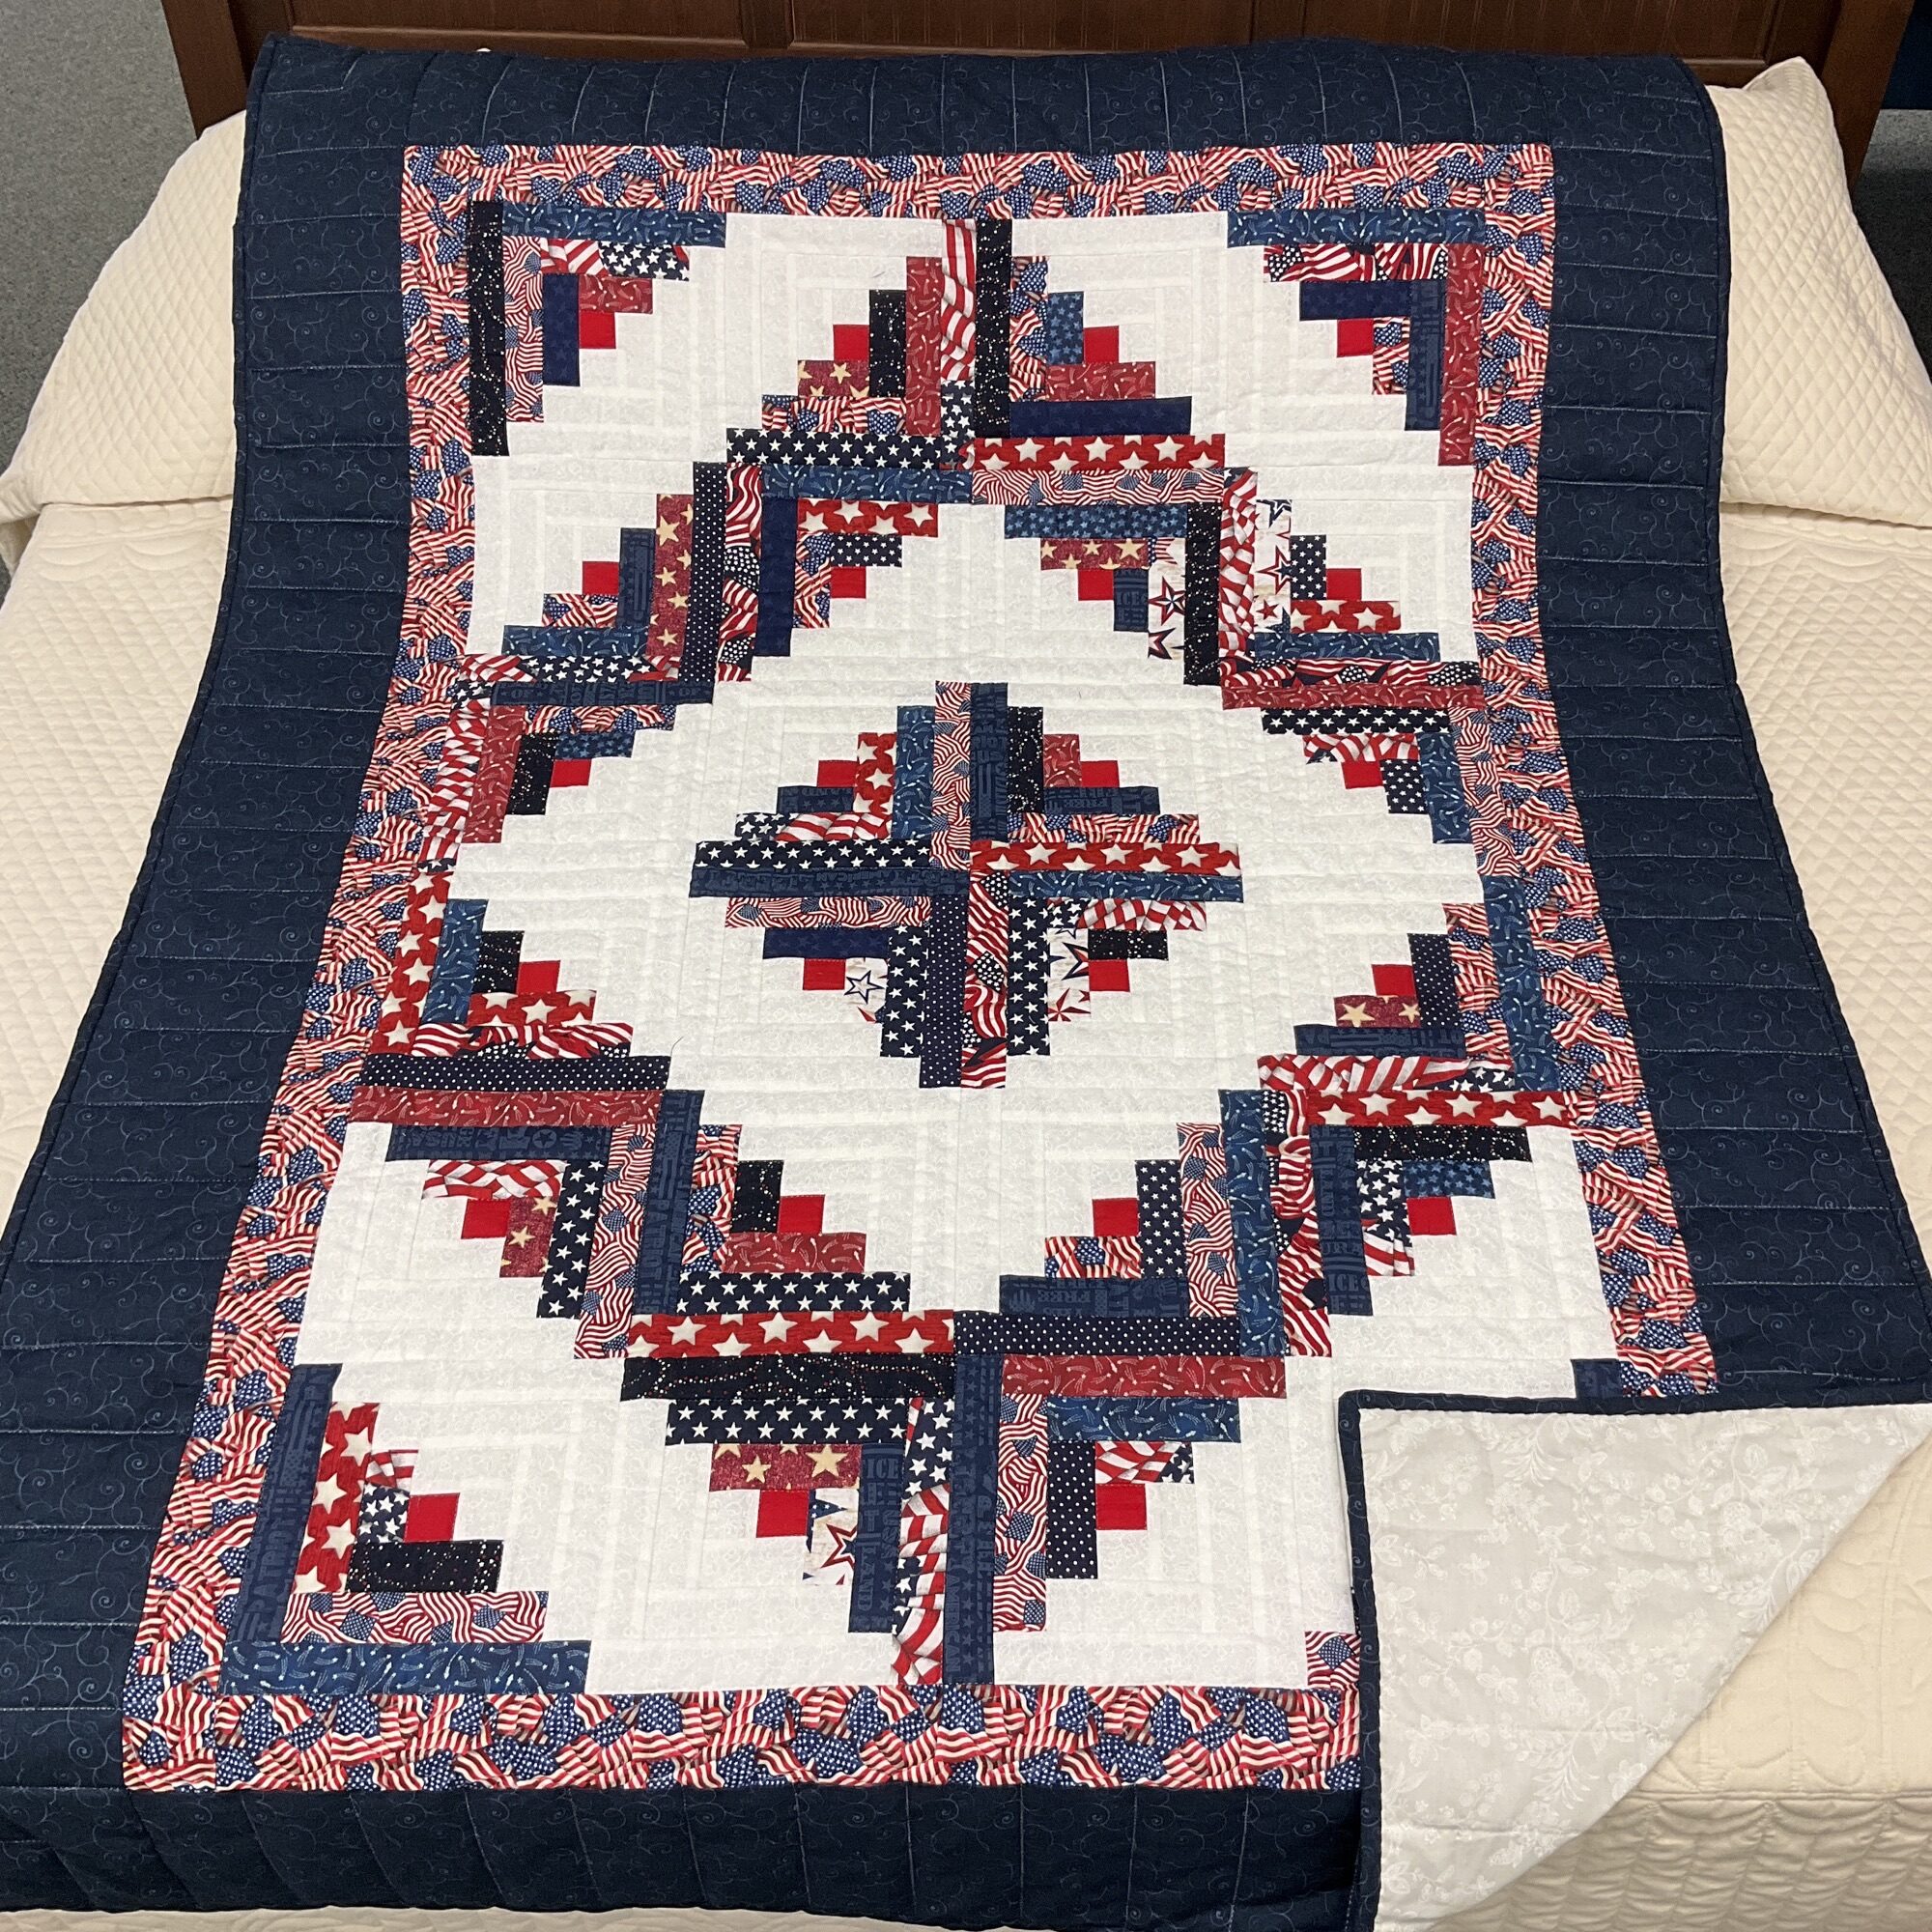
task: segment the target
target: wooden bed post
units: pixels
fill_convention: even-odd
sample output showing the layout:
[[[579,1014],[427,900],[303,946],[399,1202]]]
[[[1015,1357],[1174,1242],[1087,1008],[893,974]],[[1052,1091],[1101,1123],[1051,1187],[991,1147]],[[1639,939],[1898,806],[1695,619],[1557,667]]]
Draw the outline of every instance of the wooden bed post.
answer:
[[[1834,121],[1845,158],[1848,178],[1855,182],[1861,172],[1914,0],[1843,0],[1823,60],[1818,63],[1821,78],[1833,106]]]
[[[192,122],[198,132],[245,107],[250,68],[260,41],[244,51],[242,29],[228,0],[161,0]],[[266,31],[287,30],[291,10],[284,4],[272,9],[283,16]]]

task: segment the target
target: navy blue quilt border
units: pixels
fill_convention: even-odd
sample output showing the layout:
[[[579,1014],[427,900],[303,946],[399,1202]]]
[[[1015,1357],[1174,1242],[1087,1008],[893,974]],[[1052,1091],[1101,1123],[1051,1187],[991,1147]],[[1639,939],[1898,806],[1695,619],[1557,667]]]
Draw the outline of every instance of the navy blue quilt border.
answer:
[[[1350,1881],[1355,1794],[981,1791],[131,1795],[120,1785],[118,1690],[155,1541],[198,1392],[213,1304],[282,1060],[295,1031],[394,657],[406,568],[407,454],[395,241],[400,147],[412,142],[660,141],[872,154],[1051,147],[1091,151],[1381,138],[1548,140],[1557,152],[1559,254],[1543,464],[1545,640],[1583,818],[1725,1388],[1781,1402],[1846,1385],[1908,1394],[1932,1363],[1926,1278],[1836,1004],[1810,938],[1728,663],[1715,540],[1724,286],[1721,160],[1709,102],[1676,62],[1554,62],[1308,43],[1140,57],[622,65],[398,54],[276,41],[257,70],[237,255],[239,469],[229,569],[213,651],[133,899],[0,1248],[0,1907],[678,1904],[835,1910],[954,1924],[1308,1926],[1340,1923]],[[1653,298],[1650,326],[1628,326],[1637,283]]]

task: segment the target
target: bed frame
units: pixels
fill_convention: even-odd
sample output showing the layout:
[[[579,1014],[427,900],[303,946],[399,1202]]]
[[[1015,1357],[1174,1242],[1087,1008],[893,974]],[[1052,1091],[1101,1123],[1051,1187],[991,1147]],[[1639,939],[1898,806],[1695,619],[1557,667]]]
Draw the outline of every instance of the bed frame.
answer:
[[[1849,171],[1856,176],[1873,128],[1912,0],[163,0],[186,96],[197,128],[242,109],[252,62],[268,35],[282,33],[373,47],[436,47],[604,58],[869,55],[895,51],[1032,53],[1139,49],[1321,35],[1538,52],[1679,54],[1707,83],[1742,84],[1768,66],[1796,55],[1811,61],[1831,96]]]

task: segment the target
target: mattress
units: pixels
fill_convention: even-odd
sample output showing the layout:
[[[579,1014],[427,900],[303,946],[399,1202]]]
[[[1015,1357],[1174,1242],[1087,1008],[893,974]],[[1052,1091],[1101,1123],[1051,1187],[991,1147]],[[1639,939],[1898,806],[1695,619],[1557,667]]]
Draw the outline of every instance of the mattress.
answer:
[[[1845,774],[1861,770],[1845,720],[1842,761],[1832,723],[1818,716],[1815,695],[1820,681],[1813,629],[1792,617],[1828,598],[1841,611],[1847,599],[1869,594],[1875,636],[1895,639],[1897,678],[1909,689],[1913,657],[1912,597],[1932,565],[1923,537],[1787,515],[1742,513],[1727,517],[1724,531],[1726,582],[1735,645],[1761,744],[1819,929],[1872,1079],[1879,1106],[1910,1192],[1918,1183],[1913,1162],[1923,1158],[1909,1076],[1913,989],[1894,971],[1865,976],[1876,991],[1861,1000],[1855,965],[1861,946],[1877,954],[1884,935],[1895,934],[1898,912],[1889,909],[1886,925],[1874,929],[1868,908],[1876,902],[1898,904],[1896,888],[1881,902],[1874,889],[1870,844],[1845,833]],[[86,782],[111,802],[125,793],[133,801],[126,823],[136,830],[114,838],[115,810],[100,838],[99,887],[87,900],[109,924],[118,909],[115,877],[125,882],[136,855],[144,803],[156,795],[170,738],[169,694],[185,709],[193,645],[169,676],[158,670],[170,639],[193,639],[205,624],[217,572],[222,518],[219,507],[203,504],[161,514],[104,509],[49,515],[42,524],[4,619],[10,642],[33,670],[27,651],[37,639],[51,653],[58,649],[61,622],[100,622],[99,583],[106,577],[137,584],[142,629],[128,631],[128,703],[152,725],[153,761],[147,771],[119,745],[114,759],[87,764],[83,744],[70,782]],[[1748,1787],[1750,1778],[1725,1758],[1742,1747],[1724,1730],[1725,1699],[1690,1729],[1677,1750],[1627,1802],[1649,1818],[1690,1817],[1708,1790]],[[1818,1667],[1818,1632],[1833,1625],[1818,1605],[1833,1604],[1834,1557],[1827,1560],[1756,1649],[1739,1682],[1752,1676],[1790,1699],[1805,1666]],[[1584,1909],[1629,1913],[1630,1899],[1600,1865],[1584,1880],[1550,1876],[1560,1860],[1525,1880],[1491,1911],[1519,1910],[1524,1917],[1487,1921],[1584,1923]],[[37,980],[99,948],[106,929],[54,910],[40,930],[47,935],[22,964]],[[1893,1801],[1892,1789],[1876,1790],[1870,1766],[1848,1779],[1845,1816],[1867,1816]],[[1907,1462],[1873,1506],[1910,1523],[1916,1463]],[[1846,1864],[1839,1890],[1819,1889],[1819,1909],[1843,1909],[1883,1860]],[[1803,803],[1811,773],[1834,767],[1831,792],[1840,813],[1807,813]],[[1874,773],[1871,791],[1857,801],[1900,818],[1895,773]],[[11,856],[9,883],[28,904],[37,889],[30,856]],[[1778,1804],[1802,1811],[1790,1790],[1773,1798],[1759,1791],[1760,1815],[1779,1824]],[[41,1031],[43,1037],[65,1038],[74,1014],[54,1011]],[[1849,1722],[1886,1707],[1882,1696],[1876,1702],[1847,1701]],[[58,729],[38,719],[30,740],[36,746],[58,741]],[[1873,1544],[1856,1533],[1844,1545],[1846,1565]],[[1847,1672],[1842,1637],[1828,1665],[1840,1680]],[[1739,1882],[1761,1883],[1767,1860],[1760,1857]],[[73,877],[67,872],[56,906],[76,895]],[[170,597],[179,597],[179,623],[162,623]],[[1628,1818],[1619,1810],[1605,1829],[1629,1833]],[[20,1111],[25,1118],[37,1114],[37,1095],[30,1090]],[[44,782],[22,783],[35,802],[45,796]],[[36,690],[59,689],[51,666]],[[1816,1749],[1809,1728],[1792,1749]],[[1683,1911],[1681,1897],[1665,1907],[1646,1900],[1652,1910]],[[43,753],[19,770],[39,775]],[[1798,1777],[1798,1791],[1809,1796],[1815,1785]],[[1889,1767],[1875,1779],[1881,1785],[1898,1775]],[[1678,1714],[1684,1724],[1695,1717],[1694,1706]],[[71,653],[61,653],[67,675],[71,676]],[[1590,1834],[1577,1855],[1587,1866]]]

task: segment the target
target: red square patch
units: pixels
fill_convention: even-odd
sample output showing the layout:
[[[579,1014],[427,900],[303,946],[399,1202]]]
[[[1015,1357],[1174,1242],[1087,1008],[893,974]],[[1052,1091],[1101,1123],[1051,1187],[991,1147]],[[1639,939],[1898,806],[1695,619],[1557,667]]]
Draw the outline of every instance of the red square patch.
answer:
[[[1103,1530],[1145,1530],[1147,1526],[1147,1485],[1135,1482],[1097,1484],[1095,1493],[1096,1528]]]
[[[507,1236],[510,1225],[513,1204],[509,1199],[478,1198],[466,1200],[462,1230],[463,1238],[485,1239],[500,1239]]]
[[[760,1490],[757,1512],[756,1533],[759,1538],[803,1538],[809,1533],[812,1492],[805,1489],[767,1489]]]
[[[1409,1228],[1412,1235],[1453,1236],[1457,1231],[1452,1199],[1445,1197],[1418,1197],[1407,1200]]]
[[[815,1195],[781,1196],[778,1212],[778,1232],[782,1235],[815,1235],[822,1232],[824,1213],[824,1197]]]
[[[454,1540],[458,1498],[455,1493],[412,1495],[408,1502],[403,1540],[410,1543],[447,1542]]]

